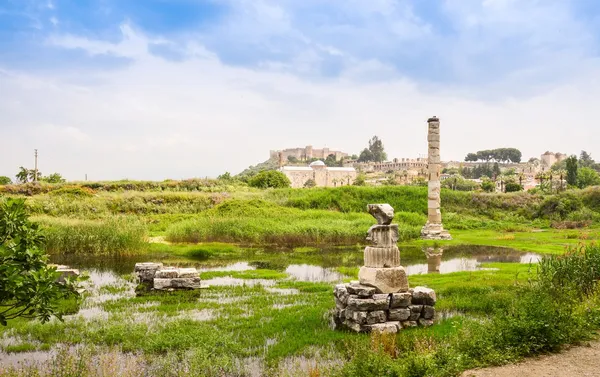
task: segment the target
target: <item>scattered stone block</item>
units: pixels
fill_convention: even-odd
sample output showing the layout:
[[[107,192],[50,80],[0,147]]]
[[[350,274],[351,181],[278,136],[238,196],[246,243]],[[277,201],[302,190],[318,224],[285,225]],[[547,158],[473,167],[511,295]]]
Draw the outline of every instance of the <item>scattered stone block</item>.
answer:
[[[176,277],[183,278],[194,278],[199,277],[199,274],[196,268],[179,268],[178,271],[178,276]]]
[[[366,320],[367,324],[371,325],[379,323],[383,323],[387,321],[387,316],[385,311],[381,310],[377,311],[374,311],[368,312]]]
[[[359,311],[368,311],[385,310],[389,307],[387,295],[385,299],[381,298],[375,299],[376,298],[362,299],[355,295],[351,295],[348,299],[348,309]]]
[[[413,291],[412,299],[412,303],[414,304],[434,306],[436,302],[436,295],[433,289],[423,287],[415,287]]]
[[[422,311],[423,309],[423,305],[410,305],[409,308],[411,313],[409,319],[411,321],[417,321],[421,316]]]
[[[415,327],[419,326],[418,325],[417,321],[405,321],[401,323],[403,328]]]
[[[154,278],[155,274],[157,270],[162,269],[163,265],[162,263],[144,262],[142,263],[136,263],[134,268],[134,272],[138,278],[141,283],[151,283]]]
[[[412,297],[411,293],[407,292],[402,292],[400,293],[392,293],[390,299],[390,308],[405,308],[412,304]]]
[[[356,295],[363,298],[369,298],[373,296],[376,292],[376,288],[364,285],[358,284],[350,284],[346,286],[346,289],[349,294]]]
[[[428,320],[433,319],[435,315],[435,309],[433,306],[425,305],[423,307],[422,318]]]
[[[400,323],[401,322],[387,322],[383,323],[375,324],[369,326],[370,331],[375,332],[383,333],[396,334],[402,327]]]
[[[59,275],[57,279],[55,280],[59,283],[64,283],[68,277],[76,277],[80,276],[80,271],[77,269],[73,269],[68,266],[58,266],[56,271]]]
[[[419,319],[418,324],[424,327],[428,327],[433,325],[434,323],[434,321],[430,319],[426,319],[423,318]]]
[[[176,268],[172,267],[168,267],[161,269],[157,270],[154,276],[154,278],[163,279],[170,279],[178,277],[178,271]]]
[[[389,312],[389,320],[396,321],[405,321],[409,319],[411,315],[411,310],[407,308],[400,308],[396,309],[390,309]]]

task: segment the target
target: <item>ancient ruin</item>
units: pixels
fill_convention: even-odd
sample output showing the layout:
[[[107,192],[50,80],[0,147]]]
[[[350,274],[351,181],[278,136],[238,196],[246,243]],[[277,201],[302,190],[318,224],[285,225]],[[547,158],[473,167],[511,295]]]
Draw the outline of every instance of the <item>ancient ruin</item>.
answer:
[[[428,120],[428,200],[428,220],[421,233],[422,239],[433,240],[451,240],[450,234],[443,229],[441,210],[441,192],[440,171],[441,167],[440,150],[440,123],[438,118],[434,116]]]
[[[336,306],[333,321],[336,328],[345,328],[358,332],[365,332],[376,331],[395,333],[404,327],[423,326],[432,326],[435,313],[434,305],[436,300],[435,291],[421,286],[410,290],[405,270],[400,263],[400,253],[396,244],[398,240],[398,225],[391,223],[394,216],[394,209],[388,204],[370,204],[367,209],[379,223],[369,229],[367,239],[372,244],[364,249],[364,265],[359,272],[359,280],[348,284],[340,284],[335,287],[334,292]]]
[[[134,271],[138,279],[139,284],[143,286],[147,290],[167,290],[167,291],[179,289],[198,289],[202,288],[198,271],[194,268],[187,268],[165,267],[160,263],[145,262],[143,263],[136,263]]]

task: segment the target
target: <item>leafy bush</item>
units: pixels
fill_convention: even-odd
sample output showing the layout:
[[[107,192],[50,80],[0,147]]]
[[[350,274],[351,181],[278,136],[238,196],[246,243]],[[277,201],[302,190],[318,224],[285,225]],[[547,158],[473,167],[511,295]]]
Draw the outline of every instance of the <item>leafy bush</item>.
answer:
[[[583,202],[580,196],[578,196],[573,192],[565,192],[558,195],[550,196],[545,199],[541,204],[537,212],[537,216],[552,219],[564,219],[571,213],[580,210],[583,206]]]
[[[8,177],[4,176],[0,176],[0,185],[8,185],[12,183],[12,180]]]
[[[518,192],[523,191],[523,186],[516,182],[507,182],[505,185],[505,192],[509,193],[514,192]]]
[[[287,176],[281,172],[274,170],[268,171],[262,171],[248,180],[248,185],[252,187],[265,189],[268,188],[283,188],[290,187],[291,183]]]
[[[36,225],[29,222],[23,200],[9,199],[0,200],[0,324],[5,326],[8,320],[20,317],[37,318],[44,322],[48,321],[51,316],[61,316],[58,306],[60,301],[76,296],[74,279],[66,279],[66,283],[58,283],[56,269],[48,266],[47,256],[42,249],[44,238]]]

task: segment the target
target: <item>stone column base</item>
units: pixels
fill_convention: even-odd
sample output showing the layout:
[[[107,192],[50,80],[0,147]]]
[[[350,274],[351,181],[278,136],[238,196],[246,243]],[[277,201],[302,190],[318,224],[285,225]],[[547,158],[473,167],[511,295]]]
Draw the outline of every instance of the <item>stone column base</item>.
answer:
[[[452,240],[451,234],[445,230],[443,228],[442,224],[435,224],[427,222],[425,226],[422,228],[421,235],[421,239],[428,240]]]
[[[405,270],[402,266],[387,268],[376,268],[363,266],[359,271],[359,278],[360,284],[367,286],[374,287],[377,293],[382,293],[387,294],[391,293],[404,292],[408,291],[408,279]]]
[[[404,328],[419,326],[430,326],[434,324],[436,295],[434,291],[428,288],[417,287],[407,292],[384,294],[376,294],[374,288],[355,283],[337,285],[334,290],[335,302],[336,306],[332,319],[332,324],[335,329],[346,329],[356,332],[369,332],[374,331],[388,333],[396,333]]]

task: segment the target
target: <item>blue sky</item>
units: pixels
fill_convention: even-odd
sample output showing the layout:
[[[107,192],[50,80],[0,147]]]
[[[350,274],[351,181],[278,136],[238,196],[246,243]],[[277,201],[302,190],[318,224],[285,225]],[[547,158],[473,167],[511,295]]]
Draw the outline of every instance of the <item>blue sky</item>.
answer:
[[[596,157],[600,128],[590,123],[600,90],[600,2],[589,0],[278,0],[0,0],[0,138],[11,141],[0,161],[0,174],[13,176],[19,165],[31,165],[31,149],[39,148],[44,171],[59,171],[71,179],[116,179],[123,178],[154,179],[214,176],[225,171],[237,172],[268,157],[268,150],[313,144],[357,153],[375,133],[382,138],[391,157],[416,157],[425,151],[425,120],[433,114],[441,117],[444,137],[443,158],[457,160],[474,149],[515,146],[531,157],[549,150],[574,153],[587,148]]]

